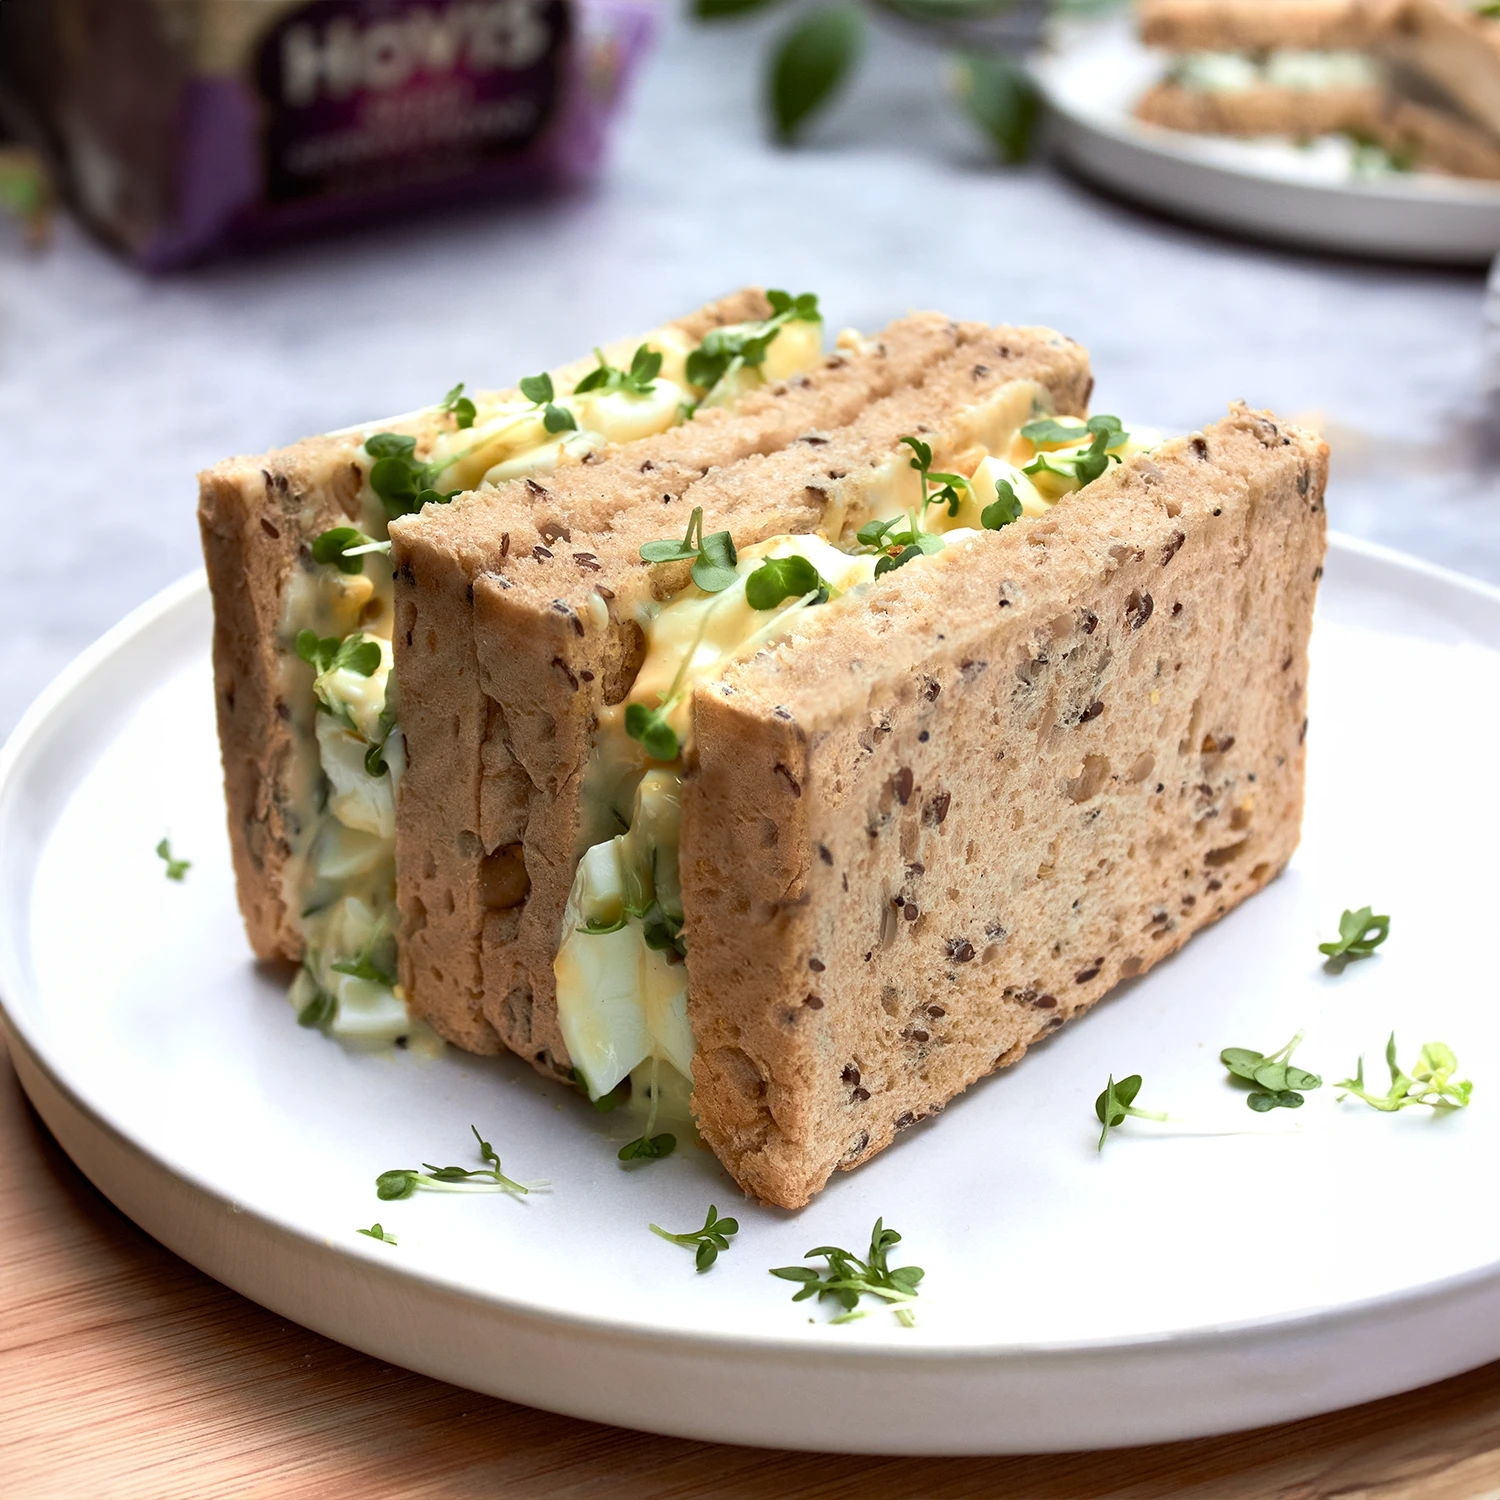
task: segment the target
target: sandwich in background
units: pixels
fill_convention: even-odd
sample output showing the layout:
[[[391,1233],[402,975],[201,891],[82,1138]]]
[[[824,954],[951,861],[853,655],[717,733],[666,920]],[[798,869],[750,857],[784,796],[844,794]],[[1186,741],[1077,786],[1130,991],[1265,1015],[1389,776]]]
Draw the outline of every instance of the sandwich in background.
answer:
[[[1388,170],[1421,170],[1473,178],[1500,179],[1500,21],[1487,6],[1456,0],[1144,0],[1138,13],[1142,40],[1173,53],[1166,76],[1146,92],[1134,111],[1142,121],[1185,132],[1306,142],[1329,136],[1349,139],[1357,165]]]

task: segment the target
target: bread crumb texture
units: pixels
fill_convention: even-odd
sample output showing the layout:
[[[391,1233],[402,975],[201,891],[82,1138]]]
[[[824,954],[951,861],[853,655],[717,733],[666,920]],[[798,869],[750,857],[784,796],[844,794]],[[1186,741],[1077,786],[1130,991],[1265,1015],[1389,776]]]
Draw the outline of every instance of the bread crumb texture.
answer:
[[[1326,447],[1318,438],[1237,405],[1226,420],[1114,470],[1040,519],[1020,522],[880,581],[865,608],[810,613],[807,629],[700,689],[695,704],[698,761],[685,784],[683,862],[696,1106],[703,1135],[745,1191],[787,1209],[804,1205],[837,1169],[857,1166],[968,1087],[1090,1008],[1120,980],[1141,974],[1276,876],[1297,846],[1303,798],[1307,644],[1325,544]]]

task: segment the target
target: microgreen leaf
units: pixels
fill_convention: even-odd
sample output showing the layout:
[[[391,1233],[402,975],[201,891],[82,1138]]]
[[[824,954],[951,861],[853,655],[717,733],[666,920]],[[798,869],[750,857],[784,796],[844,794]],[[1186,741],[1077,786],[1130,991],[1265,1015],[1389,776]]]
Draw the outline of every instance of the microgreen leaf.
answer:
[[[1129,434],[1123,429],[1119,417],[1107,414],[1096,414],[1080,425],[1051,418],[1036,419],[1022,427],[1020,435],[1037,446],[1056,443],[1071,446],[1079,446],[1101,435],[1105,436],[1104,449],[1111,451],[1122,446],[1128,441]]]
[[[677,733],[666,720],[666,704],[653,711],[642,704],[634,703],[627,705],[624,724],[628,735],[641,743],[649,756],[658,761],[671,761],[678,758],[681,749]]]
[[[1247,1104],[1255,1112],[1264,1113],[1278,1107],[1293,1108],[1301,1107],[1306,1101],[1301,1093],[1289,1090],[1274,1092],[1256,1090],[1247,1095]]]
[[[650,1230],[665,1240],[689,1248],[696,1248],[696,1264],[699,1274],[710,1270],[719,1252],[729,1248],[729,1238],[738,1232],[739,1226],[734,1218],[719,1218],[716,1206],[710,1204],[702,1229],[673,1234],[653,1223],[648,1226]]]
[[[327,678],[338,670],[348,670],[360,676],[369,677],[381,666],[382,656],[379,643],[356,632],[340,641],[337,637],[319,638],[312,629],[302,629],[295,639],[295,651],[299,658],[311,666],[315,674],[313,688],[321,711],[330,713],[352,730],[353,724],[348,709],[332,694]]]
[[[981,525],[987,529],[997,530],[1018,519],[1022,513],[1022,505],[1015,493],[1013,485],[1008,480],[998,479],[996,483],[997,498],[993,503],[983,508],[981,515]]]
[[[540,374],[522,378],[517,384],[522,395],[534,405],[543,406],[553,401],[555,394],[554,386],[550,373],[544,372]]]
[[[335,564],[344,574],[353,575],[362,573],[364,565],[363,554],[348,556],[349,548],[364,547],[372,543],[373,539],[353,527],[341,526],[325,531],[316,537],[311,546],[311,554],[315,562],[321,564]]]
[[[312,999],[298,1011],[297,1022],[300,1027],[326,1032],[337,1016],[337,999],[323,987],[310,960],[310,955],[303,960],[302,968],[313,989]]]
[[[457,429],[467,429],[473,426],[476,414],[476,408],[472,400],[463,395],[465,384],[461,382],[450,389],[440,406],[440,410],[453,416]]]
[[[703,535],[698,555],[691,570],[692,581],[707,594],[720,592],[735,582],[738,576],[736,568],[737,554],[730,532],[726,530]]]
[[[788,323],[796,321],[821,322],[817,296],[809,292],[795,296],[784,291],[772,289],[766,293],[773,315],[767,319],[711,329],[684,363],[688,383],[706,392],[703,399],[707,400],[721,383],[744,367],[758,368],[765,361],[770,345]]]
[[[929,445],[911,436],[903,436],[897,441],[911,448],[914,456],[908,461],[911,468],[921,473],[925,473],[932,463],[932,451]]]
[[[358,1233],[390,1245],[396,1245],[398,1241],[394,1235],[384,1230],[381,1224],[377,1221],[369,1228],[361,1228],[357,1230]]]
[[[1395,1112],[1414,1105],[1425,1105],[1434,1109],[1466,1108],[1471,1099],[1472,1081],[1452,1081],[1457,1068],[1456,1056],[1446,1044],[1436,1041],[1424,1044],[1410,1076],[1397,1064],[1395,1032],[1391,1032],[1386,1049],[1386,1059],[1391,1082],[1388,1092],[1384,1096],[1372,1094],[1365,1087],[1362,1054],[1354,1078],[1344,1080],[1334,1086],[1344,1091],[1339,1098],[1352,1094],[1381,1112]]]
[[[1036,446],[1053,443],[1074,445],[1084,442],[1089,436],[1086,426],[1063,422],[1050,417],[1036,419],[1024,425],[1020,431],[1020,436]]]
[[[869,521],[856,532],[857,541],[862,545],[868,547],[879,547],[886,544],[886,538],[892,531],[907,524],[906,518],[900,516],[881,520]]]
[[[653,950],[674,952],[680,957],[686,957],[686,945],[682,933],[683,922],[681,918],[667,914],[657,902],[653,902],[641,916],[643,929],[642,936],[647,947]]]
[[[582,394],[595,390],[625,393],[644,396],[652,392],[663,361],[663,355],[642,343],[635,351],[628,371],[610,366],[600,349],[594,350],[599,365],[579,380],[575,387],[575,393]]]
[[[1389,935],[1390,919],[1389,915],[1375,915],[1371,907],[1367,906],[1356,911],[1345,910],[1341,916],[1339,926],[1340,935],[1337,940],[1318,944],[1319,951],[1326,956],[1328,969],[1339,972],[1348,962],[1371,956]]]
[[[411,1197],[416,1192],[420,1174],[414,1169],[398,1169],[381,1173],[376,1179],[377,1197],[382,1201],[395,1201]]]
[[[414,452],[416,440],[414,436],[387,432],[381,432],[373,435],[366,439],[364,446],[371,457],[377,459],[392,457],[410,457]]]
[[[357,957],[332,964],[331,969],[335,972],[393,988],[396,982],[396,974],[390,966],[381,963],[374,957],[377,946],[383,946],[388,950],[393,950],[393,946],[387,934],[378,929]]]
[[[655,1160],[664,1158],[672,1154],[676,1146],[676,1138],[672,1134],[664,1133],[649,1137],[644,1135],[626,1144],[616,1153],[620,1161]]]
[[[171,852],[170,841],[166,836],[159,841],[155,851],[158,857],[164,861],[166,878],[176,882],[182,882],[191,866],[191,861],[174,858]]]
[[[1166,1114],[1138,1109],[1132,1105],[1142,1085],[1142,1075],[1132,1075],[1116,1082],[1111,1074],[1106,1087],[1095,1102],[1095,1114],[1103,1126],[1097,1147],[1101,1152],[1110,1130],[1119,1127],[1128,1115],[1164,1122],[1170,1118]]]
[[[426,464],[415,457],[415,437],[407,435],[386,432],[375,434],[365,440],[365,451],[375,460],[369,473],[369,483],[391,518],[418,512],[428,503],[446,503],[461,491],[455,489],[441,494],[435,487],[436,481],[451,463]]]
[[[819,7],[801,16],[779,39],[772,54],[768,94],[776,135],[784,144],[792,141],[811,117],[828,104],[857,62],[864,42],[864,21],[861,11],[851,3]]]
[[[822,595],[811,602],[819,603],[827,600],[829,586],[809,559],[799,554],[785,557],[767,559],[746,580],[746,600],[755,610],[771,610],[788,597],[799,597],[816,593]]]
[[[930,472],[933,455],[929,445],[913,437],[905,436],[898,441],[911,447],[914,456],[908,461],[911,468],[917,471],[921,477],[922,511],[930,504],[941,503],[947,505],[950,519],[958,514],[962,501],[960,490],[967,492],[971,490],[970,481],[960,475],[941,472]],[[933,484],[941,486],[934,492],[928,492]]]
[[[384,1201],[408,1198],[419,1190],[436,1191],[457,1191],[462,1190],[495,1191],[521,1195],[527,1194],[531,1188],[507,1177],[502,1172],[500,1159],[489,1143],[480,1136],[476,1127],[470,1127],[478,1145],[481,1159],[486,1165],[478,1170],[453,1166],[440,1167],[424,1162],[421,1169],[396,1169],[379,1174],[376,1180],[377,1197]]]
[[[869,1313],[858,1305],[865,1295],[880,1298],[889,1305],[902,1326],[913,1327],[915,1320],[910,1304],[916,1299],[924,1273],[921,1267],[907,1266],[891,1269],[888,1264],[889,1251],[903,1238],[897,1231],[883,1227],[883,1219],[876,1219],[866,1260],[860,1260],[849,1251],[833,1246],[820,1246],[805,1252],[804,1259],[824,1259],[827,1267],[821,1271],[801,1265],[771,1269],[771,1275],[800,1284],[792,1300],[798,1302],[816,1297],[818,1301],[832,1300],[844,1310],[831,1320],[834,1324],[848,1323]]]
[[[1278,1107],[1295,1108],[1304,1104],[1304,1093],[1322,1085],[1321,1076],[1291,1065],[1290,1058],[1303,1039],[1304,1033],[1299,1031],[1284,1047],[1269,1055],[1243,1048],[1226,1048],[1221,1051],[1220,1059],[1233,1078],[1255,1086],[1247,1096],[1247,1105],[1254,1111],[1263,1113]]]
[[[554,403],[554,384],[549,373],[544,372],[538,375],[524,378],[518,383],[521,392],[534,406],[543,409],[543,424],[546,432],[577,431],[576,418],[570,410]]]
[[[720,592],[735,582],[738,576],[736,569],[737,554],[730,532],[721,531],[703,535],[703,507],[695,507],[690,516],[684,536],[680,541],[671,539],[648,542],[639,548],[641,559],[652,564],[693,559],[692,579],[705,593]]]

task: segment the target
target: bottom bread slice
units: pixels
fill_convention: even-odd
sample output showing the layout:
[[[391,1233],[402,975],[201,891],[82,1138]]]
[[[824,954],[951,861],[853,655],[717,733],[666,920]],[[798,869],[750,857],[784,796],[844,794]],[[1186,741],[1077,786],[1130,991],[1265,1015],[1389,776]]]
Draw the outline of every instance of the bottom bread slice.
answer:
[[[780,1207],[800,1207],[839,1169],[864,1163],[903,1130],[1093,1005],[1120,980],[1142,973],[1279,873],[1298,843],[1303,796],[1307,642],[1325,542],[1326,447],[1318,438],[1238,406],[1224,422],[1116,468],[1039,519],[1020,521],[884,577],[860,607],[811,610],[800,633],[699,689],[694,705],[697,758],[684,784],[682,866],[696,1114],[702,1134],[744,1190]]]
[[[1379,87],[1333,87],[1316,90],[1263,86],[1220,92],[1189,88],[1170,80],[1153,85],[1136,104],[1135,115],[1140,120],[1180,132],[1248,137],[1286,136],[1300,141],[1331,133],[1352,132],[1373,136],[1383,96]]]

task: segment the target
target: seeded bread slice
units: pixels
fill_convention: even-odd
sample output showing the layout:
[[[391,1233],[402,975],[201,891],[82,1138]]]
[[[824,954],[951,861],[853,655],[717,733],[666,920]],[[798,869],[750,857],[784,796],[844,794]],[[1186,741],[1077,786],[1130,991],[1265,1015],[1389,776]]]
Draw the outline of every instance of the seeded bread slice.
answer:
[[[1266,86],[1224,92],[1190,89],[1171,81],[1156,84],[1143,95],[1135,109],[1137,119],[1182,132],[1252,137],[1279,135],[1301,139],[1345,131],[1373,134],[1381,111],[1382,91],[1377,88],[1335,88],[1311,90]]]
[[[251,946],[259,958],[298,959],[302,951],[301,935],[283,897],[283,876],[299,833],[295,776],[309,771],[298,761],[317,752],[310,738],[313,710],[310,675],[290,650],[283,617],[286,595],[296,572],[314,569],[309,544],[322,531],[357,520],[371,498],[357,453],[367,431],[386,430],[415,435],[422,456],[448,421],[431,410],[340,434],[310,439],[262,456],[229,459],[200,475],[199,523],[215,614],[213,651],[217,716],[238,897]],[[715,326],[764,317],[771,310],[762,292],[748,288],[667,325],[696,342]],[[590,356],[553,372],[565,390],[595,363]],[[627,363],[640,338],[610,344],[607,356]]]
[[[797,636],[742,663],[694,695],[696,759],[684,784],[682,862],[697,1121],[705,1138],[743,1189],[772,1204],[796,1209],[821,1189],[834,1169],[858,1166],[908,1127],[1094,1004],[1122,978],[1139,975],[1275,876],[1297,846],[1303,797],[1307,642],[1324,549],[1325,444],[1262,413],[1236,407],[1224,422],[1117,468],[1040,519],[1024,520],[886,577],[861,606],[810,611]]]
[[[549,544],[533,530],[515,532],[508,568],[476,580],[473,611],[476,658],[490,732],[481,764],[478,851],[451,907],[472,912],[468,928],[450,924],[451,942],[479,970],[481,1011],[506,1043],[542,1069],[566,1072],[570,1063],[558,1024],[552,964],[576,857],[600,833],[584,827],[581,788],[598,710],[627,696],[645,645],[635,618],[639,607],[685,586],[687,567],[646,568],[638,558],[641,542],[683,532],[691,508],[703,506],[706,530],[728,528],[742,547],[781,533],[856,527],[889,484],[915,480],[898,437],[918,433],[932,445],[937,467],[976,463],[979,448],[1011,433],[1040,408],[1078,415],[1086,411],[1091,382],[1086,353],[1074,342],[1046,329],[993,329],[976,323],[956,328],[950,353],[911,384],[866,407],[843,429],[806,430],[787,448],[712,470],[669,503],[627,511],[608,529]],[[435,905],[450,909],[446,891],[415,888],[413,872],[426,868],[425,853],[404,850],[400,863],[412,997],[442,1030],[457,1003],[432,970],[454,967],[411,933]]]
[[[1138,15],[1140,35],[1145,43],[1175,52],[1202,50],[1251,53],[1275,49],[1325,50],[1370,48],[1389,31],[1405,0],[1140,0]]]

